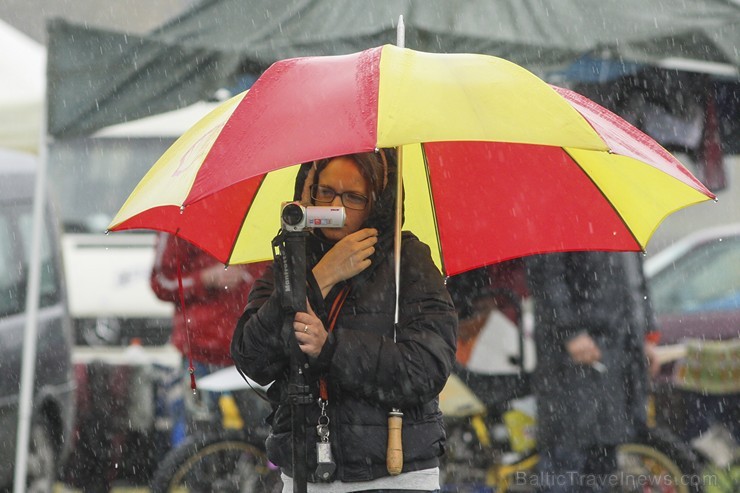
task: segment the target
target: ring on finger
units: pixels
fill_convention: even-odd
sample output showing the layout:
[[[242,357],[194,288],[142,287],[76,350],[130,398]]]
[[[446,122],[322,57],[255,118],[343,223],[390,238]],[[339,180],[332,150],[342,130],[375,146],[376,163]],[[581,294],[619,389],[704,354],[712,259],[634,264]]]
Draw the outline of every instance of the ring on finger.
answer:
[[[304,328],[303,331],[304,333],[308,333],[308,325],[306,324],[304,324]]]

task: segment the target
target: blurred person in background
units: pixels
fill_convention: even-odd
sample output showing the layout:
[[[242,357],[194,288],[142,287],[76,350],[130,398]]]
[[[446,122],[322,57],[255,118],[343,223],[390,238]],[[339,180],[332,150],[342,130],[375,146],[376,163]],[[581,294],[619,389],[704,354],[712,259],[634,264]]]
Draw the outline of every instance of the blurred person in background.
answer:
[[[537,400],[537,442],[540,453],[539,476],[543,492],[564,492],[601,491],[599,482],[592,479],[615,473],[616,468],[616,446],[629,440],[646,428],[648,370],[655,371],[652,343],[645,343],[647,333],[654,330],[654,319],[647,293],[640,255],[635,253],[569,252],[528,257],[526,261],[529,288],[534,300],[537,365],[532,382]]]
[[[195,394],[190,390],[191,382],[189,369],[191,360],[196,377],[204,376],[220,369],[233,365],[230,353],[230,343],[236,323],[247,304],[247,297],[255,279],[261,277],[266,267],[265,263],[242,265],[232,265],[227,268],[215,258],[185,240],[166,233],[159,233],[157,237],[155,261],[150,276],[151,287],[158,298],[173,303],[175,307],[171,342],[182,355],[184,372],[182,384],[177,386],[178,390],[184,392],[182,400],[176,397],[171,411],[173,423],[170,445],[175,446],[189,434],[197,421],[212,418],[217,408],[216,396],[199,392]],[[178,268],[181,276],[184,304],[184,308],[179,294]]]
[[[521,397],[528,393],[529,371],[535,357],[528,353],[530,338],[523,321],[525,300],[529,297],[522,258],[482,267],[449,277],[445,283],[455,305],[459,317],[456,373],[487,406],[499,408],[512,398]]]

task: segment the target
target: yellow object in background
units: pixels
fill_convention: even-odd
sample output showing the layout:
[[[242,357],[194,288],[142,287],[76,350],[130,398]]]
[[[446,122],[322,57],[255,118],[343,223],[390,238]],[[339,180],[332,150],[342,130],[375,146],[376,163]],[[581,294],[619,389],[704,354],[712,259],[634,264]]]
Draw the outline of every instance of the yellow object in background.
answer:
[[[504,413],[503,419],[509,433],[511,447],[514,452],[524,452],[535,449],[536,443],[536,421],[534,417],[520,410],[514,409]]]
[[[222,394],[219,399],[219,406],[221,410],[222,418],[222,424],[224,429],[242,429],[244,426],[244,422],[241,416],[234,398],[231,394]]]

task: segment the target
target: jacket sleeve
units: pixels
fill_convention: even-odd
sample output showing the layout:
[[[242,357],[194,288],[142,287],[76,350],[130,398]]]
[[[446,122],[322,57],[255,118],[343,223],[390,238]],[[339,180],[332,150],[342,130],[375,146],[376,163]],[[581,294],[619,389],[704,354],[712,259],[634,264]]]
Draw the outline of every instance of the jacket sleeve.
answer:
[[[557,348],[562,348],[565,342],[584,330],[580,323],[579,316],[578,300],[573,295],[571,281],[568,270],[568,253],[552,253],[554,254],[539,255],[526,258],[527,279],[530,291],[535,301],[536,324],[540,329],[548,332],[547,339],[555,343]]]
[[[250,293],[247,306],[243,314],[237,323],[231,345],[231,354],[238,368],[251,378],[260,384],[265,385],[275,380],[289,367],[289,357],[281,333],[284,317],[279,297],[274,288],[273,269],[270,265],[261,278],[256,281]]]
[[[535,300],[536,322],[538,327],[547,332],[546,339],[551,346],[557,347],[579,333],[585,332],[594,337],[600,337],[606,340],[615,340],[622,336],[624,324],[634,325],[638,322],[640,333],[643,333],[652,315],[639,285],[642,280],[639,262],[632,265],[626,263],[632,253],[589,251],[541,255],[527,259],[528,277],[530,288]],[[627,269],[637,270],[628,275]],[[629,281],[632,275],[636,280]]]
[[[404,241],[401,262],[400,316],[396,342],[391,337],[383,337],[371,331],[348,330],[337,333],[330,378],[335,379],[342,388],[388,406],[406,408],[420,405],[435,398],[443,388],[454,364],[456,347],[457,317],[454,306],[444,285],[444,279],[433,262],[428,247],[414,238],[410,241]],[[395,296],[393,286],[389,286],[385,296]]]

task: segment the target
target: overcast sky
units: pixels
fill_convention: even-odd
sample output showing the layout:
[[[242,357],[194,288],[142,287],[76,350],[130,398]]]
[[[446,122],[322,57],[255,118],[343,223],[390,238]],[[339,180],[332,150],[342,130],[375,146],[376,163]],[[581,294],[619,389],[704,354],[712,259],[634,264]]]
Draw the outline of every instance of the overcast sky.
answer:
[[[156,27],[198,1],[196,0],[32,0],[0,0],[0,18],[40,42],[45,43],[46,37],[45,22],[47,18],[60,17],[75,23],[87,23],[92,26],[120,30],[135,33],[144,33]]]

